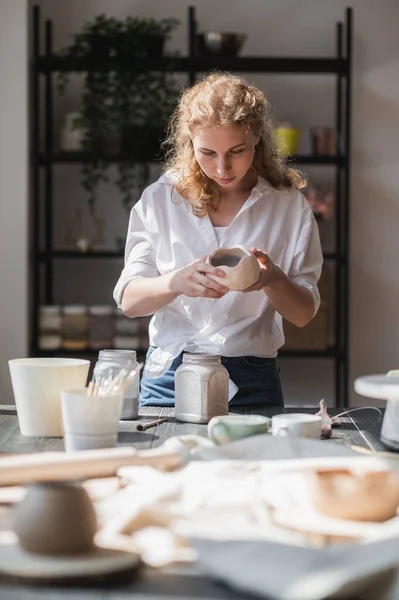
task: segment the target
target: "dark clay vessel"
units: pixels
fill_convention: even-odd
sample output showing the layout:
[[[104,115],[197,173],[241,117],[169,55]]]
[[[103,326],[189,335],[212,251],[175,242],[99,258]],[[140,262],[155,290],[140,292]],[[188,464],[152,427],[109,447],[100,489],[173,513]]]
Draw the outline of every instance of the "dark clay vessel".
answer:
[[[97,529],[97,520],[95,510],[87,493],[80,485],[71,483],[57,483],[40,483],[29,485],[26,496],[16,508],[15,515],[14,530],[19,539],[20,545],[28,552],[43,554],[60,555],[72,555],[89,553],[94,549],[93,539]]]

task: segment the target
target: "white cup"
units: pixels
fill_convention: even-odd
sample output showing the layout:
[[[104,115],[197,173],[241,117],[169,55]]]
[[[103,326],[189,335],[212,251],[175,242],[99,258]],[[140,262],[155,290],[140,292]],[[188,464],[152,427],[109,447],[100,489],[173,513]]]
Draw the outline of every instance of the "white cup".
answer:
[[[87,389],[70,389],[61,391],[61,404],[65,451],[69,452],[112,447],[116,446],[118,434],[118,427],[123,405],[123,393],[109,396],[87,396]]]
[[[61,405],[60,400],[60,390],[69,387],[84,387],[86,383],[90,362],[86,360],[65,358],[24,358],[8,360],[21,435],[47,437],[62,437]]]
[[[320,416],[303,413],[292,413],[288,414],[280,414],[272,417],[272,436],[290,436],[320,439],[321,433],[321,428],[322,420]]]

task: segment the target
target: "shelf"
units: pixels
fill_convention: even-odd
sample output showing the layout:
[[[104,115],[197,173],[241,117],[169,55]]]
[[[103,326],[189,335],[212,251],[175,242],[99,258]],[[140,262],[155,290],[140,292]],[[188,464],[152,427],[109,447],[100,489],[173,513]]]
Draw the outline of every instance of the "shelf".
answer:
[[[195,55],[197,24],[194,7],[188,7],[188,56],[154,56],[142,58],[131,56],[124,66],[120,57],[109,59],[99,66],[96,60],[72,60],[53,53],[52,41],[54,30],[51,19],[41,24],[40,9],[37,5],[33,10],[32,33],[33,60],[32,65],[32,153],[30,157],[32,166],[32,192],[34,257],[32,278],[33,284],[32,298],[34,309],[32,317],[31,356],[85,357],[90,359],[92,368],[98,356],[98,350],[70,351],[60,350],[49,352],[38,349],[39,307],[41,303],[52,304],[56,296],[54,273],[60,266],[59,261],[83,259],[90,262],[80,264],[84,272],[94,266],[90,259],[118,260],[123,263],[124,249],[93,249],[85,253],[70,245],[71,250],[53,249],[53,235],[52,228],[54,195],[52,171],[54,167],[81,169],[82,165],[90,164],[94,161],[103,162],[105,166],[127,163],[160,163],[164,158],[162,143],[166,136],[163,125],[154,120],[154,127],[144,129],[137,127],[121,132],[121,144],[99,157],[83,150],[71,152],[61,151],[52,146],[53,132],[56,73],[80,72],[83,77],[91,72],[107,73],[125,68],[140,81],[148,71],[179,73],[191,83],[212,71],[250,74],[291,75],[329,76],[335,89],[334,123],[339,139],[344,140],[337,156],[314,156],[310,154],[300,154],[287,157],[288,165],[307,172],[323,167],[334,171],[336,182],[336,200],[340,222],[334,224],[336,238],[333,252],[323,252],[323,258],[336,266],[335,297],[342,305],[340,310],[335,306],[334,335],[334,346],[320,350],[291,350],[282,348],[279,354],[281,358],[327,360],[334,364],[334,387],[337,406],[347,406],[349,384],[348,353],[349,309],[348,303],[349,235],[348,217],[350,193],[350,154],[353,26],[352,9],[346,8],[345,21],[335,23],[336,56],[241,56]],[[45,145],[40,143],[40,118],[43,107],[43,130],[47,133]],[[146,349],[138,350],[139,360],[144,360]],[[46,47],[46,54],[39,55],[39,48]],[[41,244],[42,236],[46,243]]]
[[[326,261],[336,262],[340,265],[343,266],[347,265],[347,255],[345,254],[341,254],[339,255],[333,252],[323,252],[323,259]]]
[[[92,156],[88,153],[77,151],[59,151],[49,155],[42,153],[39,154],[39,164],[42,166],[47,166],[51,164],[77,164],[88,163],[93,160]],[[347,160],[345,156],[339,156],[321,155],[317,156],[309,155],[294,155],[287,158],[290,163],[309,165],[337,165],[343,167],[347,165]],[[132,156],[127,154],[106,154],[102,157],[106,162],[113,163],[117,163],[132,160]],[[140,162],[162,161],[162,155],[161,149],[155,154],[146,156],[141,153],[140,158]]]
[[[45,357],[78,358],[88,359],[97,358],[100,350],[93,349],[89,349],[77,351],[58,349],[60,350],[48,350],[34,349],[31,353],[31,357]],[[149,348],[140,348],[136,350],[139,358],[142,359],[145,355],[148,349]]]
[[[82,252],[78,250],[54,250],[50,252],[43,251],[39,253],[39,257],[38,257],[41,262],[54,258],[63,259],[85,259],[124,258],[124,250],[103,250]]]
[[[235,57],[213,55],[208,57],[166,57],[139,59],[132,58],[129,68],[137,72],[150,71],[148,70],[159,71],[167,70],[177,72],[207,72],[215,69],[225,71],[247,72],[252,73],[291,73],[314,74],[338,74],[347,76],[349,68],[349,62],[344,58],[312,57],[259,57],[255,56]],[[109,61],[102,65],[95,65],[79,60],[73,60],[55,55],[50,56],[38,56],[36,67],[39,73],[64,72],[83,72],[89,70],[113,70],[115,63]]]
[[[335,347],[331,347],[323,350],[289,350],[291,349],[284,350],[284,347],[279,351],[278,356],[280,358],[286,357],[289,358],[339,358],[339,353]]]
[[[346,157],[342,155],[338,156],[324,155],[294,155],[287,158],[290,163],[313,165],[337,165],[343,167],[347,166],[347,161]]]

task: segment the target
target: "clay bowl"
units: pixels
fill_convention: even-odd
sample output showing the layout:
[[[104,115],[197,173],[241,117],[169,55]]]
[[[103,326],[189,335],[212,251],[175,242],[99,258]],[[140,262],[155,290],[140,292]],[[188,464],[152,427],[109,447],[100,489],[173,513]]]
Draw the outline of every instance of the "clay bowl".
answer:
[[[220,277],[209,274],[209,277],[227,287],[231,290],[241,291],[251,286],[259,280],[260,274],[260,267],[258,261],[253,253],[248,249],[243,246],[236,246],[232,247],[226,247],[218,248],[208,256],[207,262],[225,272],[225,277]]]

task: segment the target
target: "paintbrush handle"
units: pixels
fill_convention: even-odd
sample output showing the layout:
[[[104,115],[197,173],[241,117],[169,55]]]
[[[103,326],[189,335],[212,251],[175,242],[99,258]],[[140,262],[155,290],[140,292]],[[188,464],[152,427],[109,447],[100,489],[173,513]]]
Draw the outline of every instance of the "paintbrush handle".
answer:
[[[139,423],[135,428],[139,431],[145,431],[148,429],[156,426],[169,420],[166,416],[165,418],[161,418],[144,424]]]
[[[127,375],[127,377],[116,386],[113,391],[113,394],[117,394],[124,393],[129,386],[135,378],[137,376],[138,376],[143,366],[143,363],[140,363],[136,369],[135,369]]]

